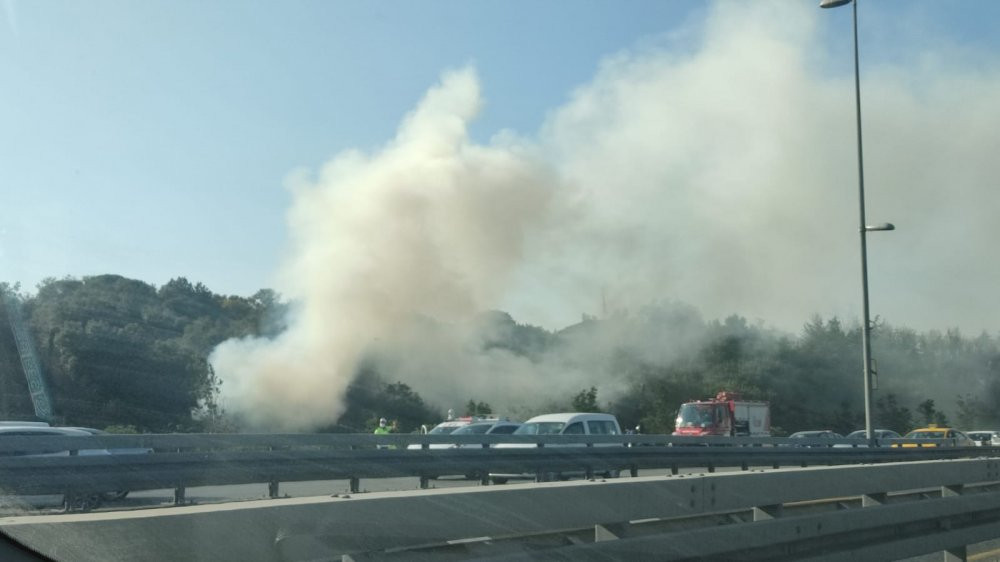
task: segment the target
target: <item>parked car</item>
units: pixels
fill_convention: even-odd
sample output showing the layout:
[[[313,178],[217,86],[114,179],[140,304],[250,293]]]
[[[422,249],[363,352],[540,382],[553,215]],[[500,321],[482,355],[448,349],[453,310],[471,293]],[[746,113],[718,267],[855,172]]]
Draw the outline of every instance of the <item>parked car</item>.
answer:
[[[456,429],[449,434],[454,436],[467,435],[509,435],[514,433],[521,425],[520,423],[503,420],[488,420],[486,421],[474,422]],[[470,443],[461,444],[449,443],[434,443],[429,445],[429,449],[464,448],[480,448],[482,445]]]
[[[975,443],[978,446],[992,446],[995,440],[996,441],[1000,442],[1000,431],[996,430],[974,430],[966,433]]]
[[[461,428],[465,427],[473,423],[492,421],[493,422],[502,421],[497,418],[485,418],[470,416],[457,417],[440,423],[426,433],[429,435],[449,435]],[[447,448],[451,444],[432,444],[427,448]],[[420,444],[410,444],[406,447],[409,450],[425,448]]]
[[[460,428],[470,424],[474,419],[470,417],[465,417],[446,421],[440,423],[430,430],[427,434],[438,435],[449,434]]]
[[[872,432],[875,439],[884,439],[901,438],[900,434],[892,430],[882,429],[873,429]],[[849,434],[844,438],[851,439],[865,439],[867,438],[865,430],[857,430]]]
[[[862,442],[854,444],[842,443],[834,444],[833,447],[838,448],[866,448],[869,446],[867,440],[866,431],[862,429],[849,433],[844,439],[857,440],[862,440]],[[878,440],[895,439],[902,438],[896,431],[885,429],[873,429],[872,432],[874,438]],[[884,443],[880,446],[887,446]]]
[[[125,455],[146,454],[152,453],[154,449],[141,447],[139,448],[116,448],[82,451],[78,454],[84,455],[95,454]],[[111,492],[105,492],[102,497],[107,501],[115,501],[123,499],[129,494],[129,490],[119,490]],[[108,435],[108,432],[97,429],[85,427],[67,427],[58,429],[67,429],[83,431],[91,435]]]
[[[790,435],[788,439],[816,440],[817,439],[843,439],[842,435],[831,430],[811,430],[796,432]],[[817,447],[834,446],[832,445],[827,445],[811,443],[806,444],[792,444],[787,446],[804,447]]]
[[[512,422],[505,420],[488,420],[490,421],[476,422],[460,427],[450,434],[454,436],[469,435],[509,435],[514,433],[521,425],[520,423]],[[435,443],[429,445],[429,449],[474,448],[480,448],[484,445],[473,443],[465,443],[461,444],[455,443]],[[466,478],[472,480],[479,479],[482,474],[482,471],[473,471],[465,474]]]
[[[0,426],[0,438],[15,436],[32,436],[55,435],[82,436],[90,436],[90,433],[73,428],[52,427],[47,424],[35,423],[28,425],[14,425],[6,423]],[[71,456],[71,450],[53,450],[49,451],[27,453],[29,452],[7,451],[1,453],[7,456]],[[109,454],[105,449],[82,449],[76,453],[80,455]]]
[[[537,416],[527,420],[512,435],[618,435],[622,433],[617,418],[611,414],[591,413],[558,413]],[[534,477],[534,474],[520,474],[490,473],[490,479],[496,484],[506,483],[510,478]],[[533,448],[537,445],[530,443],[500,443],[495,448]],[[547,444],[546,447],[582,447],[587,445],[582,443],[568,443],[564,444]],[[567,478],[571,473],[554,473],[554,477],[560,479]],[[596,444],[593,446],[625,446],[620,443],[609,443],[607,444]],[[611,477],[618,477],[618,471],[608,471],[604,476]]]
[[[105,498],[105,494],[89,494],[85,496],[76,496],[72,497],[59,495],[49,494],[45,495],[11,496],[0,496],[0,503],[32,508],[47,507],[55,507],[61,505],[69,506],[70,501],[74,503],[73,507],[77,509],[88,509],[99,506]],[[90,433],[73,428],[53,427],[43,422],[23,422],[29,425],[16,425],[20,422],[2,422],[0,426],[0,440],[11,437],[20,436],[51,436],[58,435],[90,437]],[[105,455],[109,454],[106,449],[95,448],[71,451],[66,449],[56,449],[41,451],[15,451],[6,450],[1,453],[5,456],[46,457],[68,457],[75,453],[82,456],[95,455]]]
[[[955,445],[969,447],[976,446],[976,443],[964,433],[956,429],[931,425],[931,427],[916,429],[906,434],[903,439],[912,440],[914,441],[903,443],[893,443],[893,447],[915,448],[918,447],[936,447],[938,443],[921,443],[920,440],[939,439],[955,439]]]

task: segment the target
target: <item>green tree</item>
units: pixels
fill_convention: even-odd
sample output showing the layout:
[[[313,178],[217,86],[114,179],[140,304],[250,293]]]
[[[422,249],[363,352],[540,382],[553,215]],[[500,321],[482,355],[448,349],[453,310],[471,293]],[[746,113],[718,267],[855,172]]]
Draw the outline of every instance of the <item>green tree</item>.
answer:
[[[878,428],[890,429],[904,435],[913,428],[913,418],[912,413],[909,409],[898,404],[896,395],[892,393],[888,393],[878,398],[875,403],[875,418]]]
[[[487,416],[493,414],[492,406],[485,402],[477,402],[471,398],[467,403],[465,409],[465,416]]]
[[[578,412],[599,412],[601,411],[597,403],[597,388],[593,386],[588,389],[584,389],[574,396],[571,402],[572,410]]]

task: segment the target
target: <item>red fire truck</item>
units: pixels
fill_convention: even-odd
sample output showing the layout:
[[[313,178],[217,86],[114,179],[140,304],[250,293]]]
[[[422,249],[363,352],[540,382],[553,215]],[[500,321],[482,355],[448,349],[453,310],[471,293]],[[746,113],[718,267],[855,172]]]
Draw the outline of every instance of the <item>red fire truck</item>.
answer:
[[[737,392],[721,391],[712,399],[687,402],[681,405],[676,421],[673,435],[694,436],[720,435],[725,436],[770,436],[770,416],[769,403],[762,401],[744,401]]]

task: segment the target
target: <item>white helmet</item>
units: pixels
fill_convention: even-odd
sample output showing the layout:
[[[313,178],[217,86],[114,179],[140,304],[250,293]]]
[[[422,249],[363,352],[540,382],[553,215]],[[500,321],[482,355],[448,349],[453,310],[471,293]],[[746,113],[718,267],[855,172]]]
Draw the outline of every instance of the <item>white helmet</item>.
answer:
[[[380,418],[379,423],[380,427],[382,427],[386,426],[387,422],[386,418],[382,417],[384,418]]]

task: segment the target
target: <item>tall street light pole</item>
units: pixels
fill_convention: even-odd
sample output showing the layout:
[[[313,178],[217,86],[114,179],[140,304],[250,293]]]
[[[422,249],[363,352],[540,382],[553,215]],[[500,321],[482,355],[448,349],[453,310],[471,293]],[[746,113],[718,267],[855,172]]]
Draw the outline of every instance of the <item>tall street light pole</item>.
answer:
[[[894,226],[889,223],[872,226],[866,224],[863,163],[859,65],[857,10],[857,0],[821,0],[820,8],[832,8],[851,3],[853,8],[853,31],[856,110],[857,149],[858,157],[859,219],[862,289],[863,324],[862,329],[862,350],[864,389],[865,430],[867,439],[871,440],[873,436],[872,429],[871,403],[872,383],[871,330],[868,284],[866,235],[868,231],[894,230]]]

